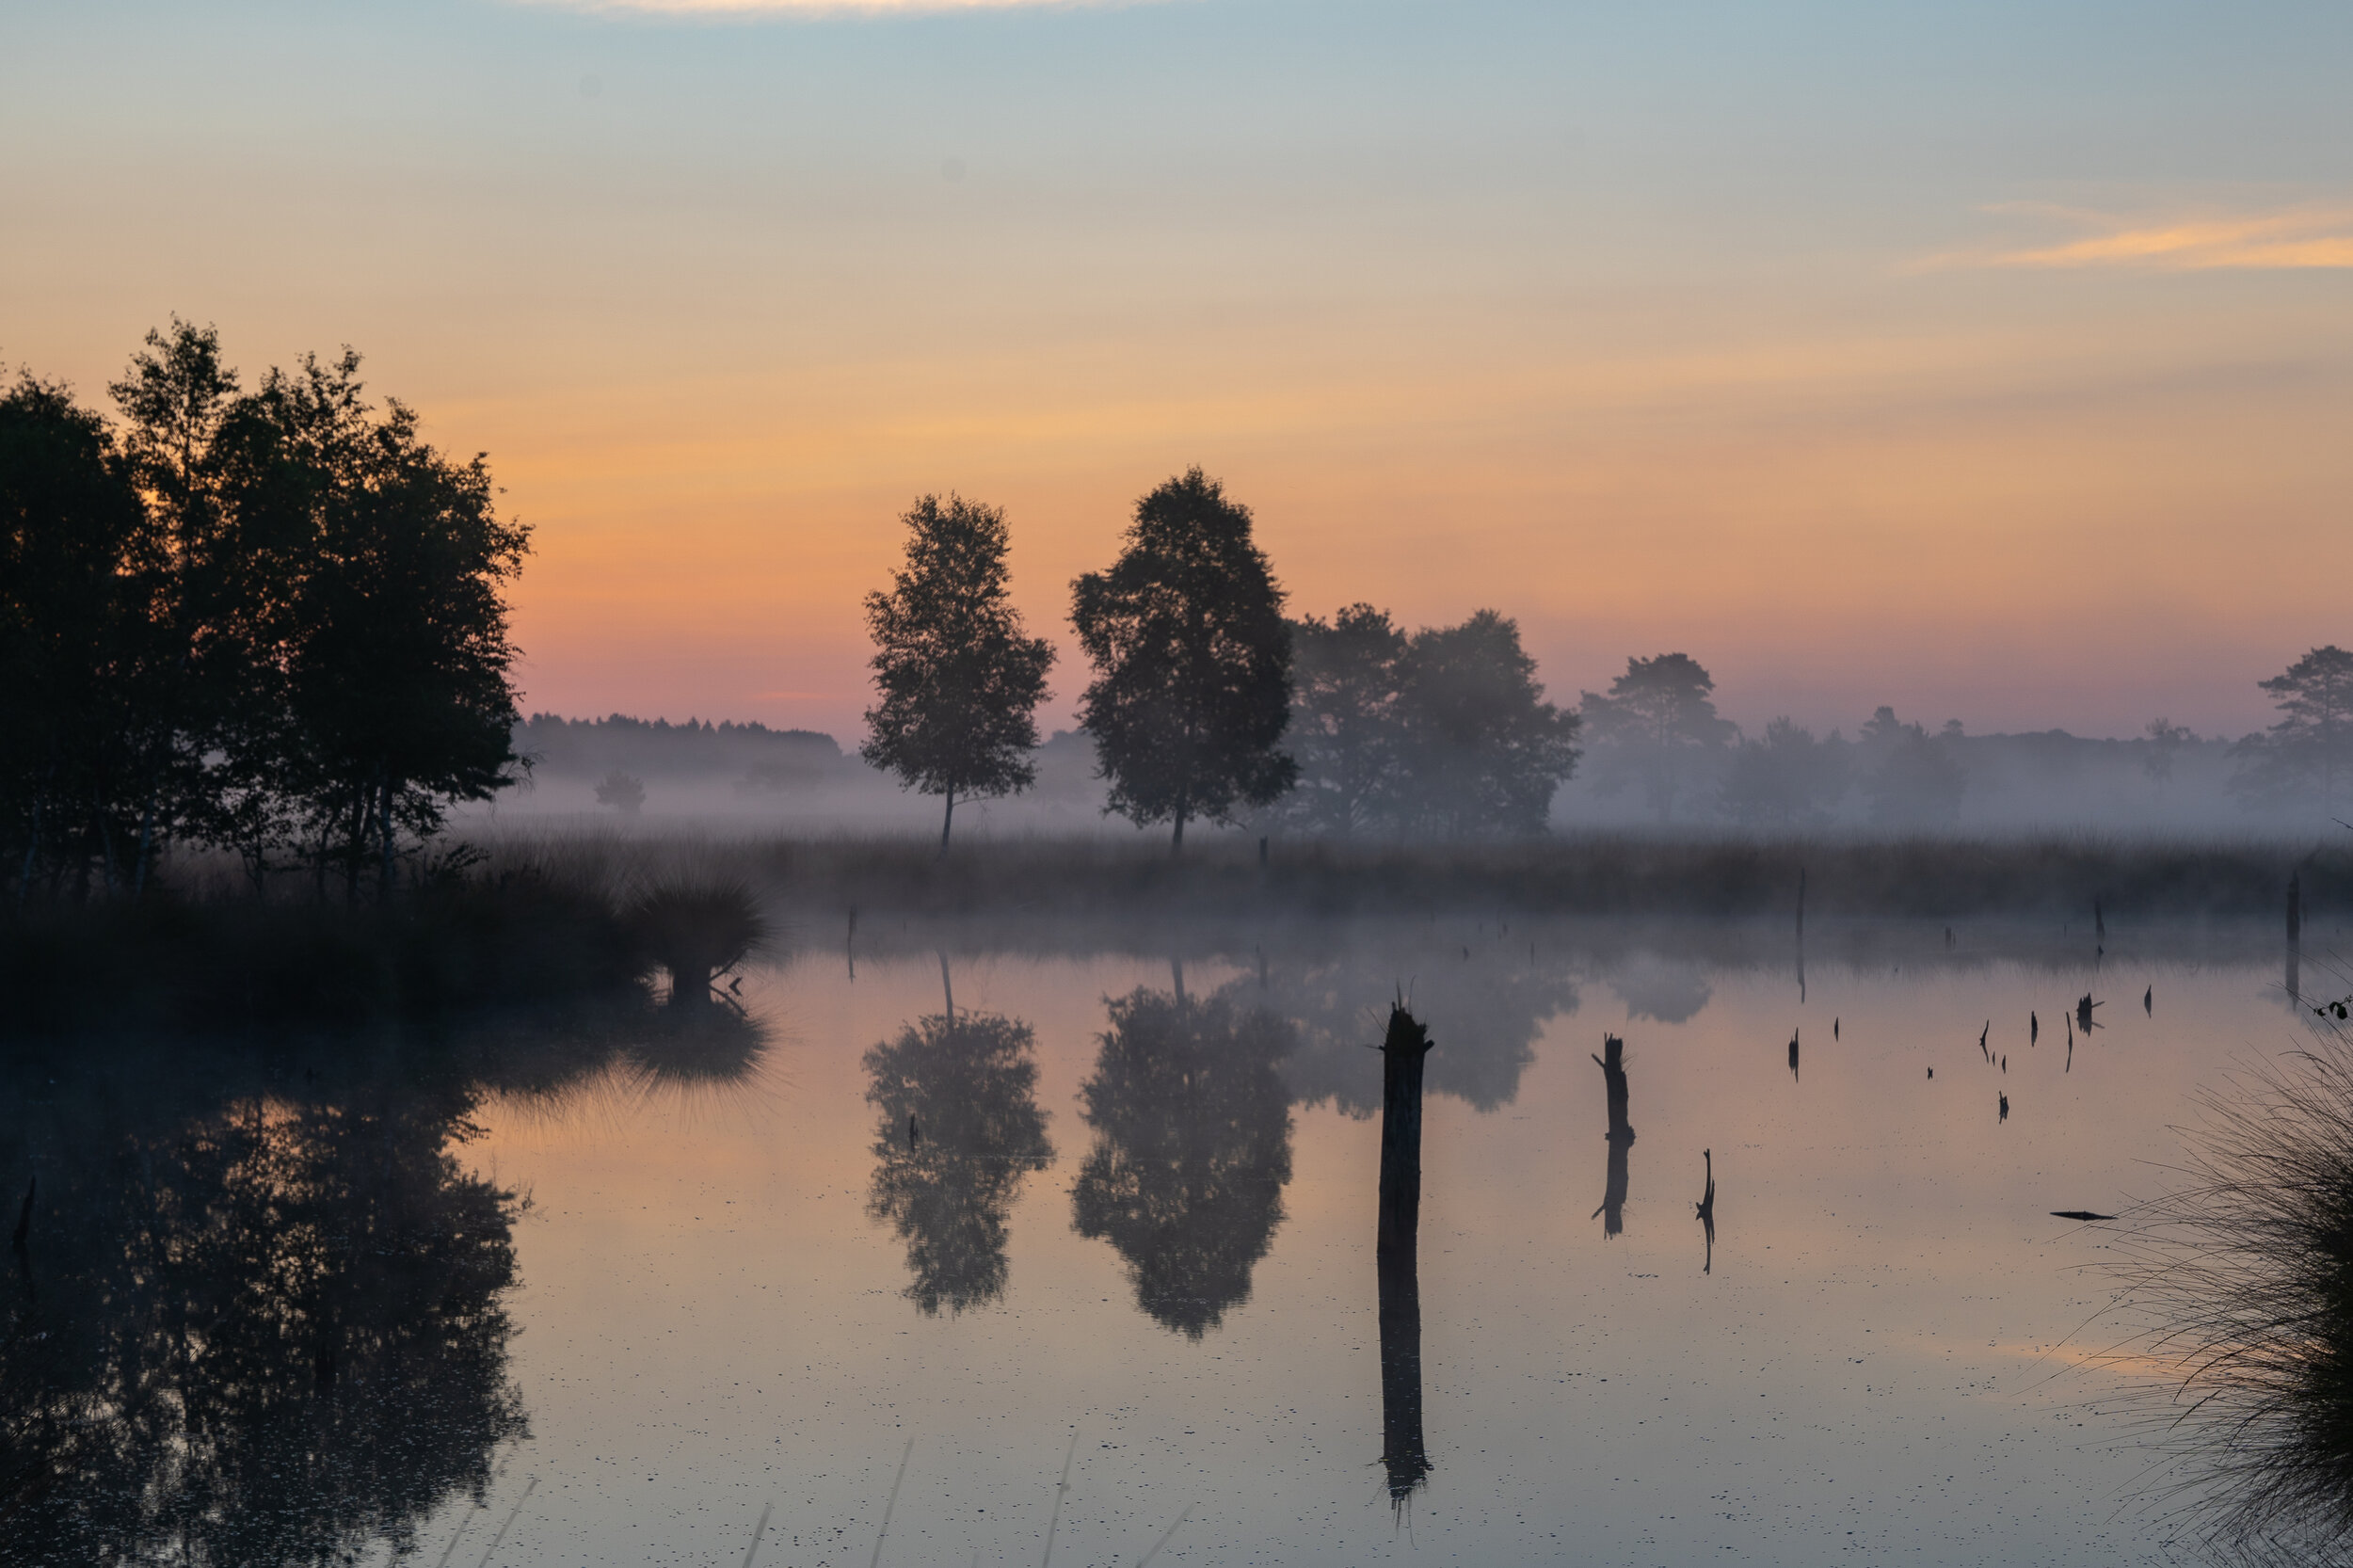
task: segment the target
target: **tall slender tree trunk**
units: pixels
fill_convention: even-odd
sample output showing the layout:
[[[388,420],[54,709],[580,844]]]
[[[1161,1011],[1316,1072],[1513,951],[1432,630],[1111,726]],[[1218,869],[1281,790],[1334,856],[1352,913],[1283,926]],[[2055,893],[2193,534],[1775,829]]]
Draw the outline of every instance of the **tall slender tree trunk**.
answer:
[[[951,787],[946,792],[942,830],[939,848],[939,852],[942,856],[946,855],[949,847],[955,796],[954,789]]]
[[[395,853],[395,838],[392,811],[397,786],[393,780],[385,777],[379,786],[379,805],[378,819],[381,835],[379,872],[379,902],[389,902],[392,894]]]
[[[1172,858],[1180,856],[1183,845],[1184,830],[1188,814],[1188,802],[1180,798],[1174,814],[1174,824],[1171,844]]]

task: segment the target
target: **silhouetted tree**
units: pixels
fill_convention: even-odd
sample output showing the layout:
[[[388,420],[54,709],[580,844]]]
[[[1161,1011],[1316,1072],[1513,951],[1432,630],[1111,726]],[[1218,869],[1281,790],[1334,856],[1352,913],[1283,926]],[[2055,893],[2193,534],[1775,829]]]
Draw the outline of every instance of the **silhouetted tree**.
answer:
[[[1008,530],[1001,511],[952,494],[944,507],[935,495],[925,495],[902,518],[909,529],[905,570],[893,572],[890,591],[869,594],[865,609],[877,651],[872,661],[881,700],[864,715],[872,732],[860,752],[868,762],[897,774],[904,785],[945,797],[940,847],[947,849],[956,797],[991,797],[1028,788],[1035,778],[1029,754],[1039,744],[1033,711],[1048,696],[1045,682],[1054,653],[1046,639],[1028,637],[1009,597]]]
[[[357,355],[348,350],[329,364],[307,355],[293,374],[272,370],[255,398],[275,462],[294,468],[307,530],[299,558],[300,577],[276,644],[285,671],[293,754],[286,761],[314,834],[342,859],[349,893],[370,857],[389,892],[398,835],[424,838],[440,830],[448,802],[487,798],[510,778],[515,706],[504,584],[519,573],[529,530],[498,516],[486,458],[456,463],[421,440],[414,411],[392,400],[379,418],[362,399]]]
[[[1785,829],[1825,825],[1849,786],[1850,761],[1848,744],[1835,731],[1825,741],[1784,716],[1769,721],[1760,740],[1739,742],[1728,760],[1721,792],[1723,812],[1743,825]]]
[[[1875,825],[1911,829],[1948,827],[1958,824],[1968,775],[1957,753],[1961,731],[1958,722],[1948,724],[1941,734],[1931,737],[1921,724],[1899,721],[1890,706],[1882,705],[1860,729],[1860,745],[1867,771],[1865,787],[1871,800],[1870,818]]]
[[[44,871],[54,879],[74,871],[86,882],[95,851],[110,888],[128,870],[141,793],[134,734],[139,688],[136,676],[145,632],[145,594],[157,567],[154,534],[109,432],[98,415],[74,404],[68,390],[24,376],[0,397],[0,842],[12,852],[18,899]]]
[[[146,501],[155,539],[138,653],[125,673],[132,710],[124,733],[138,760],[140,871],[158,837],[184,827],[200,838],[236,844],[253,871],[285,820],[283,783],[269,761],[277,748],[259,737],[283,735],[285,716],[280,664],[270,657],[263,621],[288,602],[294,571],[282,541],[269,537],[270,514],[247,500],[263,476],[232,471],[233,427],[252,428],[252,408],[222,357],[217,333],[174,318],[168,332],[151,329],[124,376],[108,389],[123,420],[122,445],[129,472]]]
[[[389,890],[398,838],[437,832],[449,801],[482,798],[509,778],[514,709],[503,589],[527,548],[527,531],[498,517],[486,462],[448,460],[420,440],[415,414],[394,402],[379,417],[362,399],[356,354],[271,374],[249,394],[221,362],[216,334],[175,320],[168,333],[153,331],[113,392],[124,418],[118,448],[89,416],[79,416],[85,476],[118,475],[70,507],[13,507],[9,548],[41,574],[112,553],[106,607],[84,604],[78,641],[0,634],[0,687],[44,678],[52,690],[95,692],[78,757],[43,749],[1,786],[0,821],[26,881],[36,861],[104,867],[107,885],[139,890],[158,842],[176,835],[236,848],[258,886],[278,845],[307,840],[321,877],[340,858],[350,895],[370,859]],[[0,490],[44,487],[40,443],[26,440],[1,456]],[[14,398],[20,414],[64,429],[54,392],[27,382]]]
[[[1286,820],[1315,833],[1345,835],[1366,830],[1387,819],[1399,762],[1398,668],[1408,640],[1385,612],[1359,602],[1340,610],[1328,624],[1313,615],[1291,624],[1294,692],[1287,743],[1298,769],[1296,787],[1276,807]]]
[[[1085,574],[1074,583],[1074,625],[1097,676],[1081,697],[1080,726],[1096,743],[1100,776],[1111,783],[1109,807],[1142,825],[1172,822],[1172,851],[1180,850],[1189,819],[1226,822],[1235,804],[1266,805],[1290,787],[1296,772],[1292,760],[1276,749],[1289,721],[1291,637],[1266,556],[1253,544],[1251,515],[1195,467],[1140,499],[1119,559],[1108,572]]]
[[[1483,609],[1457,627],[1419,630],[1409,641],[1398,664],[1399,768],[1393,790],[1401,824],[1454,837],[1492,834],[1526,836],[1544,832],[1553,795],[1576,769],[1578,719],[1544,701],[1533,661],[1522,649],[1515,621]]]
[[[911,1281],[905,1293],[927,1317],[984,1305],[1001,1297],[1007,1282],[1006,1219],[1027,1174],[1045,1169],[1054,1156],[1034,1094],[1037,1074],[1031,1026],[1014,1018],[964,1013],[922,1017],[866,1053],[867,1100],[879,1111],[869,1214],[891,1224],[904,1242]]]
[[[1605,793],[1614,793],[1628,781],[1640,782],[1646,802],[1664,823],[1671,820],[1675,801],[1698,773],[1708,772],[1737,732],[1737,727],[1718,715],[1711,698],[1714,683],[1707,670],[1686,653],[1666,653],[1648,659],[1629,657],[1626,672],[1614,680],[1609,694],[1582,693],[1581,711],[1594,752],[1596,781]]]
[[[1329,626],[1313,617],[1293,624],[1296,684],[1289,745],[1299,764],[1298,787],[1276,807],[1278,815],[1311,830],[1344,834],[1374,826],[1458,837],[1541,833],[1555,792],[1575,769],[1577,718],[1546,704],[1514,622],[1491,610],[1479,612],[1456,627],[1425,628],[1407,637],[1384,612],[1360,603],[1341,612]]]
[[[2312,649],[2280,675],[2259,682],[2282,716],[2265,731],[2247,737],[2232,748],[2237,766],[2230,786],[2249,807],[2277,807],[2314,799],[2324,812],[2334,810],[2340,781],[2353,766],[2353,653],[2332,645]]]
[[[1289,1095],[1276,1068],[1295,1041],[1289,1026],[1268,1012],[1239,1010],[1224,998],[1198,1000],[1142,989],[1109,1002],[1110,1018],[1093,1075],[1081,1087],[1082,1114],[1096,1137],[1073,1189],[1075,1226],[1082,1236],[1109,1240],[1125,1262],[1142,1309],[1165,1326],[1197,1340],[1250,1294],[1252,1269],[1265,1255],[1283,1216],[1282,1192],[1290,1176]]]

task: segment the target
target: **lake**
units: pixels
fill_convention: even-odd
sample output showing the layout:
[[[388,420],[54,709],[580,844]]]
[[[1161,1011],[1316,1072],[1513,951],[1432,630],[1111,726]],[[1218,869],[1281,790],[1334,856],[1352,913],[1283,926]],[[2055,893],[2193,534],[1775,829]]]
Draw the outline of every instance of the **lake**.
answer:
[[[2140,1562],[2177,1550],[2163,1479],[2114,1395],[2150,1373],[2119,1349],[2111,1230],[2052,1211],[2116,1213],[2162,1188],[2201,1095],[2313,1040],[2265,931],[1850,926],[1796,945],[1781,927],[1608,927],[1443,919],[1134,939],[876,923],[749,972],[715,1044],[602,1050],[579,1068],[525,1057],[462,1088],[444,1071],[422,1112],[287,1056],[190,1132],[122,1111],[113,1077],[18,1091],[22,1146],[35,1170],[73,1165],[71,1128],[133,1121],[181,1174],[58,1175],[103,1233],[99,1181],[125,1183],[124,1213],[203,1211],[237,1283],[201,1309],[179,1285],[110,1339],[145,1346],[144,1397],[119,1369],[90,1418],[165,1400],[40,1507],[48,1540],[146,1558],[520,1564],[1239,1563]],[[1385,1464],[1384,1362],[1374,1251],[1383,1027],[1398,997],[1431,1029],[1418,1256],[1422,1463]],[[366,1102],[383,1127],[412,1116],[414,1187],[387,1187],[364,1224],[298,1212],[336,1163],[392,1159],[334,1143]],[[307,1224],[353,1258],[341,1306],[253,1252]],[[254,1367],[198,1416],[162,1384],[214,1377],[247,1318]],[[371,1285],[364,1241],[402,1215],[464,1244],[417,1243]],[[188,1262],[131,1263],[72,1320],[108,1313]],[[2335,938],[2308,932],[2303,989],[2344,994],[2318,956]],[[1624,1112],[1613,1137],[1604,1037],[1623,1040]],[[274,1448],[235,1421],[306,1432]],[[1713,1240],[1694,1212],[1713,1176]]]

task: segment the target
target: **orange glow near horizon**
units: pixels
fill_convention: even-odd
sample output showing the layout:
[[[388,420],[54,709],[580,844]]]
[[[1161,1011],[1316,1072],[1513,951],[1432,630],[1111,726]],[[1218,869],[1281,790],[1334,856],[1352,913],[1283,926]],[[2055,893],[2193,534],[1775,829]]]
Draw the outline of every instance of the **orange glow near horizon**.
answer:
[[[2255,682],[2318,643],[2348,643],[2353,383],[2353,196],[2307,155],[2338,105],[2335,34],[2278,45],[2236,76],[2196,24],[2150,32],[2147,78],[2104,77],[2107,32],[2024,12],[2000,24],[1851,18],[1843,54],[1732,11],[1705,32],[1500,4],[1481,17],[1200,2],[692,18],[627,8],[482,4],[427,17],[331,18],[271,36],[152,13],[147,31],[98,45],[67,18],[42,22],[1,99],[15,242],[0,257],[0,353],[99,397],[146,329],[175,312],[216,324],[246,374],[348,341],[447,448],[485,451],[536,548],[514,598],[528,709],[808,725],[853,741],[868,698],[860,600],[898,557],[900,512],[920,492],[956,489],[1008,509],[1021,608],[1064,648],[1049,726],[1084,684],[1065,628],[1069,580],[1110,560],[1135,496],[1196,463],[1248,505],[1296,611],[1369,600],[1421,625],[1492,607],[1515,617],[1556,701],[1605,685],[1629,655],[1687,650],[1716,673],[1724,712],[1753,730],[1776,713],[1850,729],[1881,702],[1926,722],[2131,735],[2153,715],[2235,735],[2268,717]],[[2239,118],[2184,129],[2177,75]],[[346,75],[266,63],[364,60]]]

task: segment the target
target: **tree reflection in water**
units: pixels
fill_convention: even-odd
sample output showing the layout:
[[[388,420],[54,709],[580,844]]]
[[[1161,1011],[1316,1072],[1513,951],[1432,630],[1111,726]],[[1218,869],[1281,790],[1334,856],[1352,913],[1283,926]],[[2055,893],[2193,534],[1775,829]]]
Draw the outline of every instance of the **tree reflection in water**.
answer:
[[[2192,1540],[2233,1561],[2339,1562],[2353,1555],[2353,1040],[2331,1022],[2322,1039],[2284,1067],[2258,1069],[2206,1103],[2204,1120],[2191,1131],[2176,1189],[2126,1213],[2105,1240],[2126,1259],[2114,1266],[2143,1333],[2122,1359],[2126,1369],[2153,1365],[2160,1374],[2122,1398],[2123,1412],[2145,1425],[2151,1446],[2172,1461],[2161,1493]]]
[[[1272,967],[1259,1004],[1298,1023],[1302,1046],[1282,1069],[1304,1107],[1329,1102],[1354,1119],[1369,1118],[1381,1106],[1380,1058],[1363,1048],[1379,1035],[1391,1000],[1410,977],[1414,1009],[1448,1045],[1429,1064],[1428,1089],[1458,1097],[1481,1112],[1513,1103],[1523,1073],[1534,1058],[1534,1043],[1551,1018],[1577,1013],[1580,1000],[1575,982],[1564,970],[1526,960],[1527,950],[1500,938],[1475,947],[1466,960],[1444,950],[1407,947],[1369,954],[1354,951],[1321,961]]]
[[[0,1169],[15,1179],[40,1155],[39,1196],[0,1329],[0,1532],[11,1561],[103,1562],[151,1558],[239,1565],[345,1560],[377,1537],[412,1550],[418,1525],[455,1494],[482,1498],[498,1445],[525,1434],[525,1416],[507,1371],[508,1319],[500,1297],[515,1278],[515,1196],[462,1171],[451,1151],[470,1136],[471,1089],[372,1085],[328,1097],[260,1091],[179,1096],[134,1062],[31,1098],[22,1086],[45,1080],[49,1065],[19,1063],[0,1145]]]
[[[1283,1218],[1282,1192],[1291,1175],[1289,1093],[1277,1069],[1297,1040],[1292,1025],[1270,1012],[1237,1007],[1230,993],[1251,981],[1203,1001],[1142,988],[1112,1001],[1093,1076],[1081,1086],[1082,1114],[1096,1137],[1074,1188],[1074,1224],[1081,1236],[1108,1240],[1126,1263],[1141,1308],[1164,1326],[1197,1340],[1249,1295],[1253,1267],[1264,1256]]]
[[[1018,1019],[967,1013],[924,1016],[865,1054],[869,1100],[879,1112],[869,1213],[892,1224],[906,1245],[911,1282],[904,1292],[926,1316],[986,1305],[1001,1296],[1007,1286],[1006,1219],[1026,1174],[1045,1169],[1053,1157],[1043,1112],[1036,1104],[1032,1030]]]

